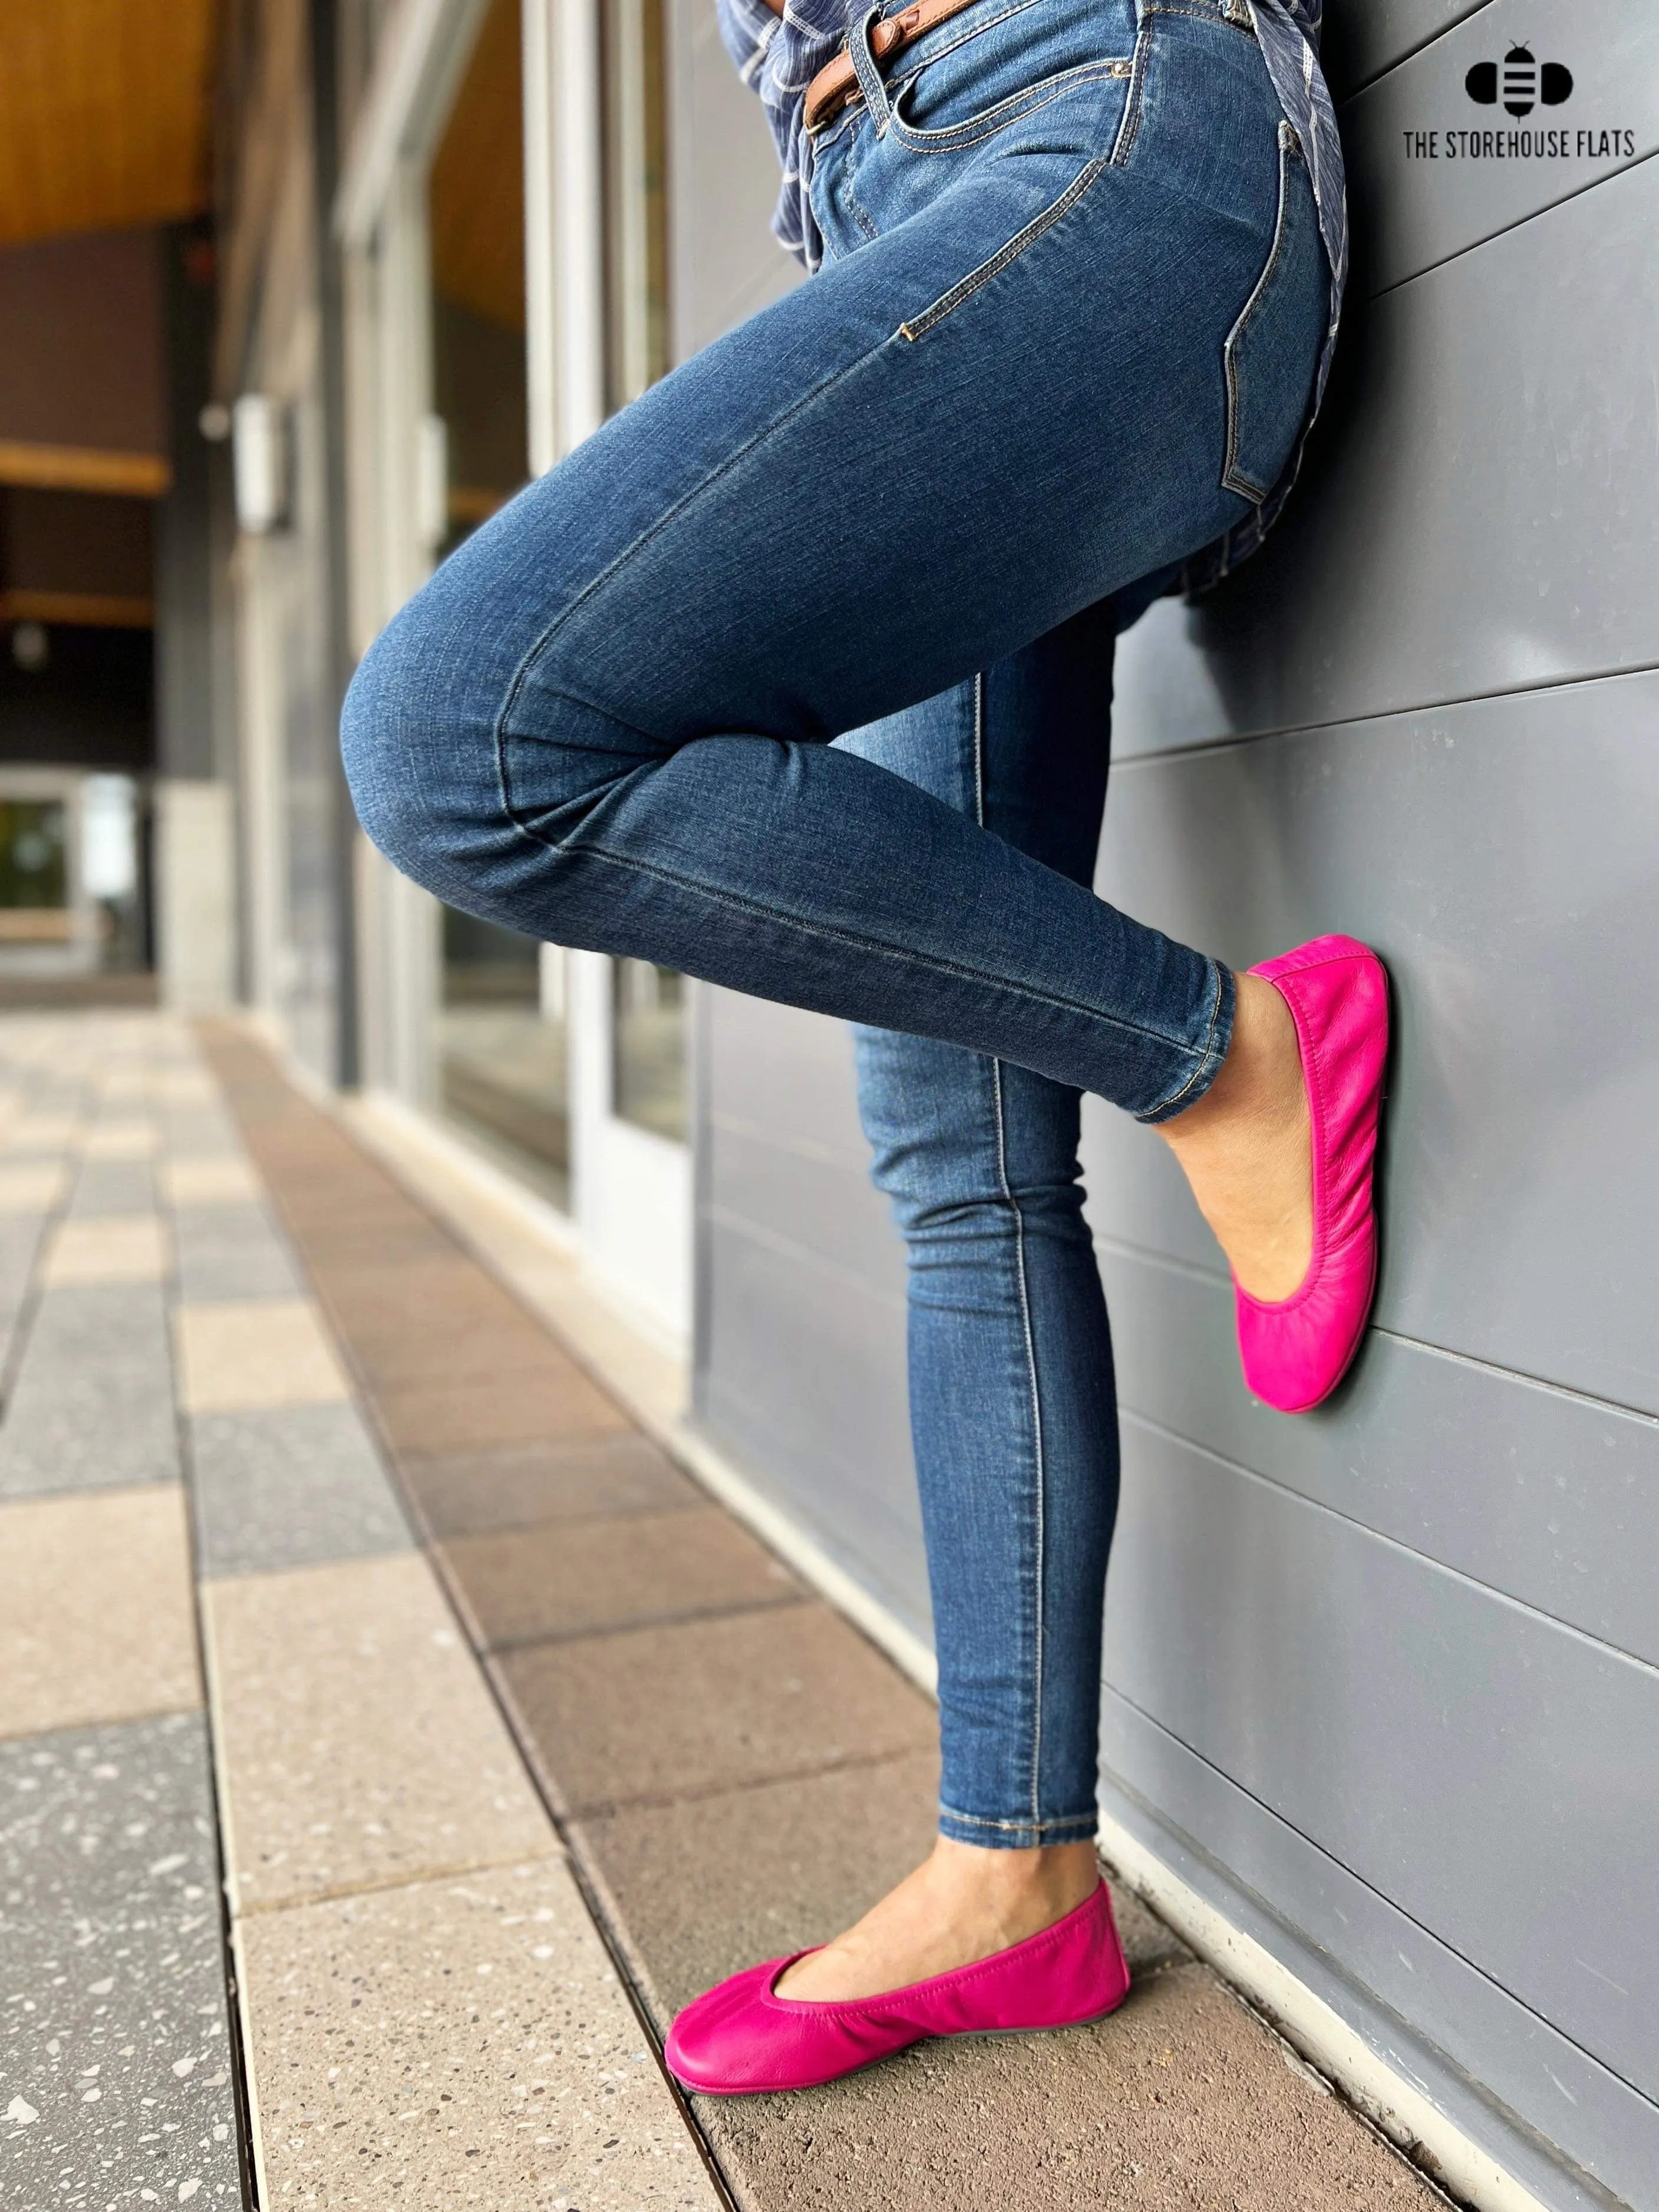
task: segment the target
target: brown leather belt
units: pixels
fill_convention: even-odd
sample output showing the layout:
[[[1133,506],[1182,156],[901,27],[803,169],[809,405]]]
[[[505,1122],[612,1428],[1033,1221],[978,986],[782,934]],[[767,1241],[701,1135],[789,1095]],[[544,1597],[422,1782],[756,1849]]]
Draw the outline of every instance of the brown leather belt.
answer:
[[[973,3],[973,0],[915,0],[897,15],[883,18],[873,26],[869,40],[878,69],[929,32]],[[844,50],[813,77],[805,94],[805,121],[809,131],[830,123],[862,95],[851,54]],[[781,16],[785,0],[765,0],[771,11]]]

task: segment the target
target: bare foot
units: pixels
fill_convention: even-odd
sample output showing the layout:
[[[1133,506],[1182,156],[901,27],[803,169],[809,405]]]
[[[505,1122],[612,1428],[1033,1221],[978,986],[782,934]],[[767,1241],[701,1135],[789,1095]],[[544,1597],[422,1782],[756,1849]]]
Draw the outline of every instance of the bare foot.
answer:
[[[1247,1292],[1265,1302],[1282,1301],[1299,1287],[1311,1263],[1313,1236],[1311,1140],[1307,1098],[1294,1020],[1281,994],[1264,978],[1240,973],[1234,1032],[1226,1059],[1209,1090],[1196,1104],[1158,1127],[1186,1174],[1201,1210],[1224,1249],[1237,1281]]]
[[[1086,1900],[1101,1878],[1092,1842],[1014,1850],[988,1849],[940,1837],[930,1857],[849,1930],[790,1967],[776,1984],[779,1994],[800,2002],[838,2002],[876,1996],[977,1961],[1042,1931]]]

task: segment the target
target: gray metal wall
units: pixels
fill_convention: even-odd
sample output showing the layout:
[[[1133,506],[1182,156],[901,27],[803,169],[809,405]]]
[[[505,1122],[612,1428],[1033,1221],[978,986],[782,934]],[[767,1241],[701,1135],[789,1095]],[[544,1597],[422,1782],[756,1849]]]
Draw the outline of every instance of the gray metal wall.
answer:
[[[1385,1262],[1376,1326],[1354,1382],[1328,1410],[1289,1421],[1254,1405],[1238,1382],[1222,1261],[1158,1139],[1091,1101],[1085,1154],[1125,1395],[1126,1498],[1109,1594],[1103,1791],[1110,1810],[1291,1967],[1553,2207],[1659,2203],[1659,1195],[1650,1143],[1659,1064],[1659,594],[1655,592],[1659,301],[1659,20],[1648,0],[1597,6],[1352,0],[1332,33],[1362,234],[1346,380],[1304,489],[1267,553],[1200,611],[1164,602],[1121,647],[1115,776],[1098,887],[1129,910],[1242,963],[1332,927],[1369,938],[1391,964],[1401,1036],[1385,1158]],[[845,1037],[816,1019],[710,993],[703,1006],[702,1415],[710,1431],[830,1553],[919,1629],[927,1615],[903,1409],[902,1260],[864,1171]],[[1634,153],[1469,162],[1409,156],[1406,132],[1510,124],[1464,95],[1465,71],[1520,40],[1575,72],[1572,100],[1530,124],[1628,131]]]

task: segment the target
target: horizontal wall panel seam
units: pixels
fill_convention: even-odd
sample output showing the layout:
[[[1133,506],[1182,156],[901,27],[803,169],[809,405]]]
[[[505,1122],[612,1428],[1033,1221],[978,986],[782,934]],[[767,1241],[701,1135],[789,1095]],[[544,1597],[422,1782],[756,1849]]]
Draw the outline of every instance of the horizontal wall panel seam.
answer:
[[[1337,103],[1339,117],[1349,102],[1385,79],[1406,64],[1441,41],[1491,4],[1491,0],[1477,0],[1463,15],[1432,31],[1413,45],[1404,48],[1366,77],[1346,86]]]
[[[715,1108],[708,1115],[708,1127],[723,1135],[738,1137],[790,1158],[800,1158],[863,1179],[866,1169],[820,1141],[793,1136],[781,1136],[774,1129],[768,1129]]]
[[[1613,1414],[1659,1431],[1659,1418],[1650,1409],[1578,1390],[1553,1380],[1419,1338],[1372,1322],[1368,1331],[1425,1355],[1479,1371],[1582,1407],[1594,1413]],[[1148,1265],[1211,1287],[1231,1288],[1228,1278],[1167,1254],[1097,1231],[1093,1240],[1097,1247],[1133,1262]]]
[[[862,1299],[878,1304],[901,1315],[905,1311],[904,1297],[886,1291],[852,1270],[775,1230],[759,1224],[716,1202],[707,1206],[705,1217],[709,1224],[775,1255],[801,1266],[814,1268],[854,1289]]]
[[[1545,206],[1486,234],[1483,238],[1437,259],[1369,295],[1375,301],[1387,298],[1429,276],[1472,256],[1486,247],[1556,213],[1595,190],[1627,174],[1659,157],[1652,149],[1606,172]]]
[[[1104,1686],[1108,1694],[1281,1826],[1347,1875],[1349,1879],[1514,2004],[1572,2050],[1583,2063],[1620,2086],[1659,2117],[1659,2106],[1645,2091],[1565,2033],[1561,2027],[1421,1920],[1320,1842],[1139,1704],[1109,1682]],[[1122,1775],[1108,1767],[1112,1784],[1144,1808],[1156,1820],[1176,1832],[1188,1849],[1247,1893],[1270,1918],[1294,1935],[1297,1932],[1281,1909],[1255,1888],[1237,1869],[1216,1859],[1200,1839],[1190,1836]],[[1486,2095],[1491,2095],[1459,2061],[1328,1953],[1326,1956],[1364,1997],[1437,2052],[1446,2063]]]
[[[1139,769],[1238,750],[1275,738],[1302,738],[1349,731],[1365,725],[1381,725],[1501,700],[1515,701],[1604,684],[1639,679],[1659,673],[1659,662],[1616,665],[1595,671],[1576,671],[1562,678],[1441,697],[1323,720],[1262,726],[1136,752],[1113,761],[1111,775],[1114,781]]]
[[[1246,1480],[1313,1512],[1322,1515],[1395,1553],[1472,1592],[1522,1615],[1659,1683],[1659,1667],[1531,1603],[1413,1547],[1328,1503],[1223,1455],[1209,1446],[1123,1405],[1121,1418],[1192,1453],[1212,1465]]]

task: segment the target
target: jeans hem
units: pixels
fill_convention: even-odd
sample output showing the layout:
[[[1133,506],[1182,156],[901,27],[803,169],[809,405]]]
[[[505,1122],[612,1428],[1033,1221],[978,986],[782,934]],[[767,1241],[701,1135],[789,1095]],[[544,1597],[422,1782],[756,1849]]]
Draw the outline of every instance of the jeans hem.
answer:
[[[941,1805],[939,1816],[939,1833],[953,1840],[990,1849],[1028,1849],[1093,1840],[1097,1830],[1097,1815],[1092,1808],[1088,1814],[1048,1820],[1000,1820],[960,1814]]]
[[[1143,1124],[1154,1127],[1182,1113],[1205,1096],[1218,1074],[1230,1048],[1237,1005],[1237,982],[1231,970],[1222,963],[1212,960],[1208,963],[1213,974],[1213,993],[1209,1026],[1197,1067],[1176,1091],[1133,1117]]]

